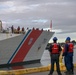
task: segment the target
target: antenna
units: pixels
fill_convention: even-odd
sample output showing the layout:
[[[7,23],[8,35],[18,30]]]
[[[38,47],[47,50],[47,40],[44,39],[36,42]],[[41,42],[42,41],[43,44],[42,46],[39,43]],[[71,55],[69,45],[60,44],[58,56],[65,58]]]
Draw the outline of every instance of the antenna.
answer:
[[[50,29],[52,32],[52,19],[50,25]]]

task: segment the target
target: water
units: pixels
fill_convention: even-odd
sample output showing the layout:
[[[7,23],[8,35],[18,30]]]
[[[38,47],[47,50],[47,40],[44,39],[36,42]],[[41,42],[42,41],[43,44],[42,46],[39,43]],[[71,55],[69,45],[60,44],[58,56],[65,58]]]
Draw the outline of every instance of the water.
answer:
[[[46,66],[50,64],[50,55],[48,50],[44,50],[44,52],[41,59],[41,64],[44,66]]]
[[[44,52],[41,59],[41,64],[44,66],[48,66],[50,63],[50,55],[48,50],[44,50]],[[74,47],[74,52],[73,61],[75,65],[76,63],[76,44]],[[64,63],[64,59],[62,59],[63,64]]]

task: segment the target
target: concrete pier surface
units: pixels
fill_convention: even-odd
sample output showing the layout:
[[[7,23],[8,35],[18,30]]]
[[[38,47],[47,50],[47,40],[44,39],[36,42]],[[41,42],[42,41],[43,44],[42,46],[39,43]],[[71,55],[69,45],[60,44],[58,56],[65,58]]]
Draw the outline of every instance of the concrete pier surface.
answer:
[[[41,73],[25,74],[25,75],[48,75],[49,74],[49,72],[40,72]],[[54,72],[53,75],[58,75],[57,72]],[[61,72],[62,73],[62,75],[66,75],[64,72]],[[72,75],[76,75],[76,72],[73,74]],[[71,75],[71,74],[70,74]]]
[[[27,75],[48,75],[49,73],[49,71],[45,71],[47,72],[42,72],[29,74],[24,74]],[[68,74],[71,75],[76,75],[76,67],[74,70],[74,74]],[[54,71],[53,75],[58,75],[56,71]],[[61,75],[68,75],[64,73],[64,72],[60,72],[63,74]]]

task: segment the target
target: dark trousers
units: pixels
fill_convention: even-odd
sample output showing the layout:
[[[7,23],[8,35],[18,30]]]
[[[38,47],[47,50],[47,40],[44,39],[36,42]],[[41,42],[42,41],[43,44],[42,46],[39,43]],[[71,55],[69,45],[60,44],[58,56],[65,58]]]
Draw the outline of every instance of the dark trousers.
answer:
[[[68,72],[72,71],[72,73],[74,68],[73,63],[73,56],[72,56],[68,54],[68,56],[67,54],[64,58],[66,68]]]
[[[51,54],[51,65],[50,74],[52,74],[54,70],[54,65],[56,62],[56,67],[58,75],[61,75],[59,63],[59,54]]]
[[[74,72],[74,68],[73,61],[73,56],[70,57],[71,65],[71,71]]]

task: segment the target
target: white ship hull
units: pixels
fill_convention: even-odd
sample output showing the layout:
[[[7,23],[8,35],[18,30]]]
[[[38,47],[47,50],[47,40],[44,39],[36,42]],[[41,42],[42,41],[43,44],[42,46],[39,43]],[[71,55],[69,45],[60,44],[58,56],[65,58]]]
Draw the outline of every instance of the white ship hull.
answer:
[[[36,61],[40,61],[40,60],[45,49],[48,42],[54,33],[54,32],[40,30],[38,29],[33,29],[31,30],[27,30],[29,31],[25,34],[11,34],[13,35],[7,34],[2,34],[1,32],[0,37],[0,66],[3,67],[9,66],[20,65],[21,63],[25,63],[26,64],[31,62],[29,61],[33,62],[33,60],[35,64]]]

